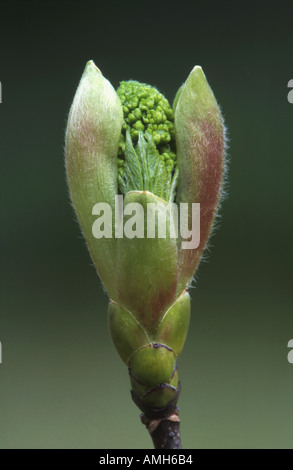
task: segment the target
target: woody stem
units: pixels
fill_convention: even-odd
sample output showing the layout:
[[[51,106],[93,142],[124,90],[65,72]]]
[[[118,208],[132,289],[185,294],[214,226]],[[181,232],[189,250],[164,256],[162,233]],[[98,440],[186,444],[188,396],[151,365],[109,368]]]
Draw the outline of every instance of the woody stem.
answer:
[[[145,422],[145,415],[141,415],[141,420],[146,426],[152,438],[155,449],[181,449],[182,447],[181,443],[180,426],[180,420],[178,415],[179,414],[175,413],[167,418],[163,418],[158,420],[150,420],[147,425]]]

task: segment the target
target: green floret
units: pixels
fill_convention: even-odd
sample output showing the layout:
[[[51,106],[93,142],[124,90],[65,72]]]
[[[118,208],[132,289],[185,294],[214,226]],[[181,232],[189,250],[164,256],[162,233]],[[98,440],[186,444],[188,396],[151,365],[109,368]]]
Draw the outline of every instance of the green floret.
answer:
[[[120,139],[118,155],[118,179],[119,189],[122,194],[135,190],[147,190],[170,202],[174,199],[178,176],[176,157],[174,121],[173,111],[165,97],[157,90],[149,85],[133,81],[122,81],[118,89],[117,93],[121,101],[124,115],[124,120]]]

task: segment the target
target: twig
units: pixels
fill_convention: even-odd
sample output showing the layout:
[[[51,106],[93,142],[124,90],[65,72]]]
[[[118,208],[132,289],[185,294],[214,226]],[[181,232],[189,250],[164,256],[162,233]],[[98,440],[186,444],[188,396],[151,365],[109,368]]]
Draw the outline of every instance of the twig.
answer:
[[[144,414],[140,416],[142,421],[145,424],[152,438],[155,449],[181,449],[180,420],[178,415],[179,414],[175,413],[168,417],[156,420],[147,420]]]

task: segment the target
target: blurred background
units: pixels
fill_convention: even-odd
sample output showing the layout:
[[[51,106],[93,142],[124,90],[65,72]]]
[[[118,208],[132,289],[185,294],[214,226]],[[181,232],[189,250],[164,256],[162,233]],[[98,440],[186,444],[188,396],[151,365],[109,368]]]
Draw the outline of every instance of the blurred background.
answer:
[[[170,101],[195,64],[201,65],[223,111],[230,136],[228,197],[223,205],[220,224],[212,239],[209,255],[197,273],[196,288],[192,290],[192,320],[185,348],[179,360],[182,393],[179,401],[183,447],[191,448],[293,448],[293,364],[288,363],[288,340],[293,339],[292,242],[293,105],[288,102],[288,81],[293,78],[292,2],[247,2],[177,2],[99,2],[1,1],[0,80],[2,84],[2,101],[0,109],[1,199],[1,300],[0,335],[3,362],[0,366],[0,448],[152,448],[151,439],[139,419],[139,411],[130,399],[128,373],[111,344],[106,321],[107,298],[92,265],[69,201],[65,177],[63,151],[66,120],[75,91],[87,60],[92,59],[116,88],[121,80],[134,79],[155,85]]]

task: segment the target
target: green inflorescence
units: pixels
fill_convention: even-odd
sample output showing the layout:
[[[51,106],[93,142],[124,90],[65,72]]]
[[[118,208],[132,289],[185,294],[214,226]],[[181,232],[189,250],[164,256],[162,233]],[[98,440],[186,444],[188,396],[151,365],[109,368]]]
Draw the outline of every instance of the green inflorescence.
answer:
[[[120,192],[125,195],[128,191],[139,190],[147,190],[164,199],[170,201],[174,200],[178,176],[176,157],[174,118],[173,111],[165,97],[157,90],[149,85],[135,81],[122,81],[118,89],[117,93],[121,101],[124,115],[124,120],[119,144],[118,159],[118,183]]]

